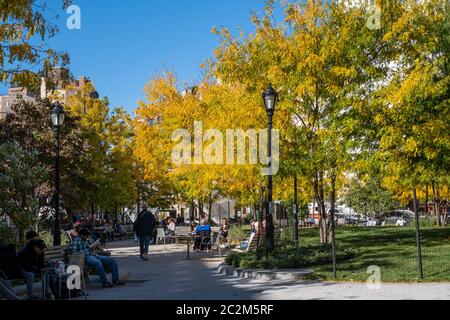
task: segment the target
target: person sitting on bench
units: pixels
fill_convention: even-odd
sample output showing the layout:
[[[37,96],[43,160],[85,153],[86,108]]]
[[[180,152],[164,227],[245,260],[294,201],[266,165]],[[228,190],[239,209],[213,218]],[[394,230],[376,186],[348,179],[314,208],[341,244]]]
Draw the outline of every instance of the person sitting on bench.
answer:
[[[26,232],[25,237],[25,245],[31,241],[32,240],[36,240],[40,239],[39,234],[33,230],[29,230],[31,231]]]
[[[34,282],[36,278],[42,276],[44,281],[43,280],[44,290],[44,296],[49,298],[49,285],[47,269],[45,265],[44,258],[44,251],[46,247],[45,242],[35,237],[33,237],[19,252],[17,256],[17,261],[24,279],[26,279],[27,292],[29,300],[36,300],[37,298],[34,294]]]
[[[82,228],[79,233],[78,237],[74,239],[70,246],[71,253],[80,252],[84,254],[85,260],[86,265],[95,268],[101,280],[103,288],[110,288],[114,286],[124,285],[125,283],[119,280],[119,275],[118,266],[116,260],[113,258],[105,256],[99,256],[95,253],[94,249],[100,244],[100,240],[98,240],[92,244],[89,239],[90,235],[90,231],[86,228]],[[111,267],[112,273],[112,283],[108,282],[105,271],[103,265]]]
[[[207,224],[206,220],[202,219],[199,226],[198,224],[195,228],[194,234],[201,237],[196,238],[194,244],[194,250],[198,251],[207,249],[206,248],[205,244],[204,246],[205,241],[207,242],[210,237],[211,233],[211,225]]]
[[[114,222],[114,232],[118,234],[121,239],[124,239],[126,235],[126,232],[123,230],[121,225],[117,219]]]

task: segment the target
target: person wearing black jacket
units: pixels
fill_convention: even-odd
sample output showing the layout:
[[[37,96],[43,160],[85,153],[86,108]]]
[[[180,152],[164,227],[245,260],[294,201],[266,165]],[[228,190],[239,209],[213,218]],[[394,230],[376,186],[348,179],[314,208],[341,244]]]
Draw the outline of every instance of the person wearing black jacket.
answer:
[[[33,293],[33,285],[36,277],[43,276],[44,284],[44,293],[47,297],[49,293],[48,282],[48,275],[46,272],[46,267],[44,261],[44,251],[46,247],[44,240],[36,239],[36,238],[29,241],[19,252],[17,256],[17,260],[23,276],[26,280],[28,299],[32,300],[36,298]]]
[[[140,258],[145,261],[148,261],[148,252],[150,241],[154,231],[156,223],[156,220],[154,216],[148,209],[148,204],[142,204],[143,210],[139,213],[137,218],[134,224],[134,230],[136,234],[139,239],[140,251]]]

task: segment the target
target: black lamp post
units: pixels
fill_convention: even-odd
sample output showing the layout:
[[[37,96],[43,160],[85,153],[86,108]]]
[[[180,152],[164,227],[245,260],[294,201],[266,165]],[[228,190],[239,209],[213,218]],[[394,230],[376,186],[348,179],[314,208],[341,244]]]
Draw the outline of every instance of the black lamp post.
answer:
[[[293,232],[294,242],[298,247],[299,235],[299,228],[298,223],[299,225],[298,214],[298,190],[297,185],[298,187],[298,181],[297,174],[295,174],[294,179],[294,195],[293,214]]]
[[[60,180],[60,134],[61,128],[64,122],[65,117],[65,113],[60,103],[58,101],[52,104],[52,109],[50,114],[52,123],[55,131],[56,145],[55,173],[55,209],[54,232],[54,240],[53,242],[54,246],[58,246],[61,244],[61,240],[60,221],[59,216]]]
[[[276,91],[270,85],[262,95],[265,107],[268,117],[268,150],[269,164],[268,187],[268,196],[266,206],[266,227],[267,247],[268,251],[274,250],[274,236],[273,213],[273,198],[272,194],[273,184],[272,159],[272,121],[275,110],[276,104],[278,99],[278,95]]]

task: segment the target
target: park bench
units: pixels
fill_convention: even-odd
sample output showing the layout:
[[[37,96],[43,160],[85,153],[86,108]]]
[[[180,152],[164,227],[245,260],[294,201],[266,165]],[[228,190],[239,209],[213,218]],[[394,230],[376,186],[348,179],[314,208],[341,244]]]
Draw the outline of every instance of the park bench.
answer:
[[[267,244],[267,238],[265,233],[258,234],[252,233],[248,241],[249,244],[245,250],[243,250],[238,248],[234,249],[239,252],[247,252],[254,251],[260,248],[265,248]],[[281,234],[282,230],[279,228],[275,228],[274,231],[274,242],[277,243],[281,238]]]
[[[258,250],[256,249],[265,247],[266,243],[266,235],[264,234],[258,234],[252,233],[247,241],[244,241],[244,243],[247,242],[248,244],[246,248],[247,249],[241,249],[237,247],[232,251],[239,252],[248,252]]]
[[[7,299],[15,300],[17,298],[12,290],[12,285],[22,285],[26,284],[25,279],[21,276],[17,260],[17,253],[15,247],[13,246],[2,247],[2,258],[4,250],[8,250],[9,257],[6,259],[0,259],[0,294]],[[44,261],[46,265],[51,262],[55,263],[60,261],[65,262],[67,261],[67,246],[53,246],[45,249],[44,257]],[[42,278],[37,277],[34,283],[42,282]]]
[[[122,230],[125,232],[125,239],[133,239],[135,234],[134,230],[133,229],[133,225],[121,225]]]
[[[45,250],[44,258],[46,265],[50,262],[57,262],[61,261],[66,262],[67,260],[67,254],[66,256],[67,250],[67,246],[53,246],[55,247],[50,247],[46,249]]]

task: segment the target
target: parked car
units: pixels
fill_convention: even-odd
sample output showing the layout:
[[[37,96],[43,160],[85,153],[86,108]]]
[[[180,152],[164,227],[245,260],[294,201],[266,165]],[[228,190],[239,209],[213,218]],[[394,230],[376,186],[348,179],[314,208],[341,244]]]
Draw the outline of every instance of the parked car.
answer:
[[[357,214],[348,213],[340,209],[335,209],[334,211],[334,215],[336,220],[339,224],[352,225],[357,225],[361,220],[360,216],[356,215]],[[330,209],[327,214],[330,215],[331,211]]]
[[[409,226],[414,219],[415,213],[409,210],[393,210],[395,211],[388,212],[384,214],[383,213],[382,221],[382,225],[385,226]]]
[[[358,221],[357,224],[358,226],[371,227],[377,227],[375,226],[379,225],[379,221],[376,219],[368,217],[365,217]]]

